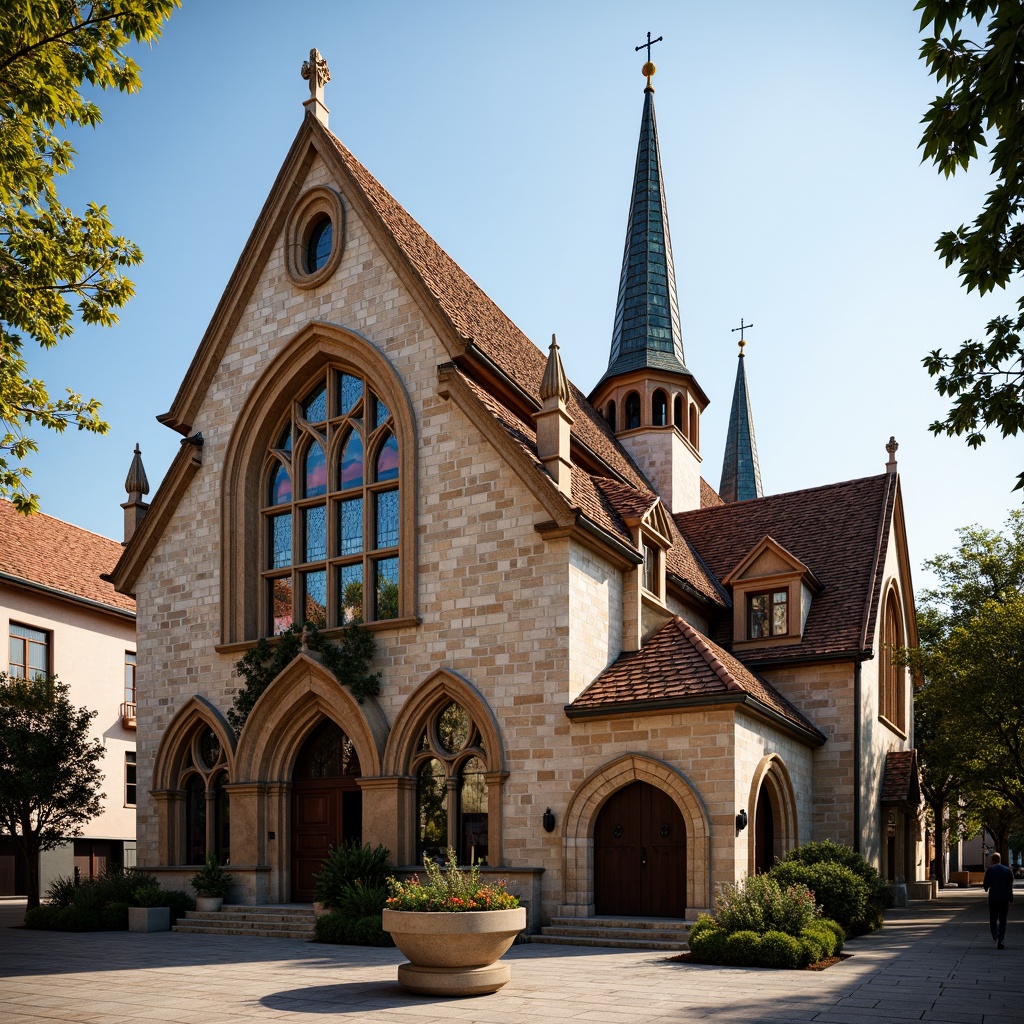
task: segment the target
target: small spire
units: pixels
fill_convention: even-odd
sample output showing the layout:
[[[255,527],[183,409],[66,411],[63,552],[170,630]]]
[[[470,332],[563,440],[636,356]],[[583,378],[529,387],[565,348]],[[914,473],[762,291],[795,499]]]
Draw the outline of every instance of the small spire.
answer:
[[[324,103],[324,85],[332,79],[326,60],[317,49],[313,48],[310,52],[308,60],[303,62],[300,71],[302,78],[309,82],[310,98],[302,104],[326,128],[328,124],[329,110]]]
[[[899,446],[894,436],[890,436],[889,442],[885,445],[889,458],[886,464],[886,472],[889,474],[895,474],[897,470],[896,452]]]
[[[557,399],[568,405],[570,395],[568,382],[561,361],[555,334],[553,332],[547,363],[540,387],[540,397],[543,403],[551,399]]]
[[[142,461],[140,447],[137,442],[134,451],[134,455],[125,483],[125,489],[132,500],[140,500],[142,496],[148,494],[150,489],[148,480]]]
[[[732,402],[719,495],[728,503],[763,497],[763,492],[750,399],[745,372],[745,358],[743,347],[746,343],[741,338],[737,373]],[[742,324],[741,331],[754,325]]]

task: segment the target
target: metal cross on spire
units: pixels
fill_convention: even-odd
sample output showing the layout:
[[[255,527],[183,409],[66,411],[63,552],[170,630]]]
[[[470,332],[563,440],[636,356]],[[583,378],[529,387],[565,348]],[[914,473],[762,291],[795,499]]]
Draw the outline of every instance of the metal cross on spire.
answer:
[[[752,324],[746,324],[743,318],[741,316],[741,324],[738,328],[731,329],[731,333],[738,331],[741,333],[741,339],[739,340],[740,354],[743,355],[743,349],[746,343],[745,340],[745,330],[755,326]]]
[[[651,47],[658,42],[663,41],[662,35],[652,41],[650,30],[647,33],[647,42],[635,47],[635,52],[638,52],[642,49],[647,48],[647,61],[650,62],[651,58]]]

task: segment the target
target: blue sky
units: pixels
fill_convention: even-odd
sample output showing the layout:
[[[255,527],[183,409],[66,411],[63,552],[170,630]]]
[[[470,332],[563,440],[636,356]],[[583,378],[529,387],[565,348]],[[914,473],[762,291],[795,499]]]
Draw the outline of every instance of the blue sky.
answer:
[[[1017,295],[968,296],[932,251],[939,233],[977,215],[988,181],[983,167],[948,182],[919,160],[919,120],[937,90],[917,56],[920,40],[912,0],[658,2],[313,0],[284,7],[268,0],[186,1],[155,47],[138,49],[144,89],[136,96],[98,95],[105,120],[98,129],[75,133],[76,171],[61,186],[65,203],[105,202],[117,230],[141,245],[147,261],[133,276],[138,292],[114,329],[80,329],[69,343],[32,358],[31,369],[57,391],[67,385],[103,401],[109,436],[36,434],[43,450],[30,462],[43,511],[108,536],[121,537],[123,481],[138,441],[154,492],[181,439],[154,419],[168,409],[300,122],[308,92],[298,70],[313,45],[329,60],[331,129],[535,343],[557,333],[568,375],[586,392],[599,380],[607,362],[644,86],[635,47],[649,30],[665,39],[654,48],[656,105],[688,365],[712,401],[701,426],[705,478],[718,487],[737,352],[732,326],[749,321],[747,367],[765,491],[775,493],[882,472],[889,435],[897,436],[913,564],[954,546],[956,527],[975,522],[997,527],[1020,498],[1010,492],[1022,460],[1019,441],[993,438],[977,452],[926,430],[946,409],[919,362],[927,351],[980,336],[989,317],[1013,310]]]

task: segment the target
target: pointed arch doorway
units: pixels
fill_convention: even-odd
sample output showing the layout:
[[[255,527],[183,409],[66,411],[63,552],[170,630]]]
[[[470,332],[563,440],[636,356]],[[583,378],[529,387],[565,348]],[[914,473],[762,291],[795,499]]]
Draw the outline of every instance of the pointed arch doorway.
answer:
[[[298,754],[293,772],[291,830],[291,899],[295,902],[312,902],[314,897],[314,875],[319,871],[331,847],[349,841],[361,842],[362,826],[362,795],[357,783],[361,773],[359,761],[351,739],[329,718],[313,729]]]
[[[612,793],[598,813],[594,833],[594,893],[596,914],[603,915],[683,918],[686,911],[686,828],[681,812],[669,794],[646,782],[635,781]]]

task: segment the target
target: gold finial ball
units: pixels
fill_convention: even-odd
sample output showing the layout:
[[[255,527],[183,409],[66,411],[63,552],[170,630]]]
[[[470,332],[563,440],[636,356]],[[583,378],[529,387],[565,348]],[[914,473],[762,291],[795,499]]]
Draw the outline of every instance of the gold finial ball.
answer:
[[[656,68],[653,62],[648,61],[642,68],[642,75],[643,75],[649,78],[656,73]]]

